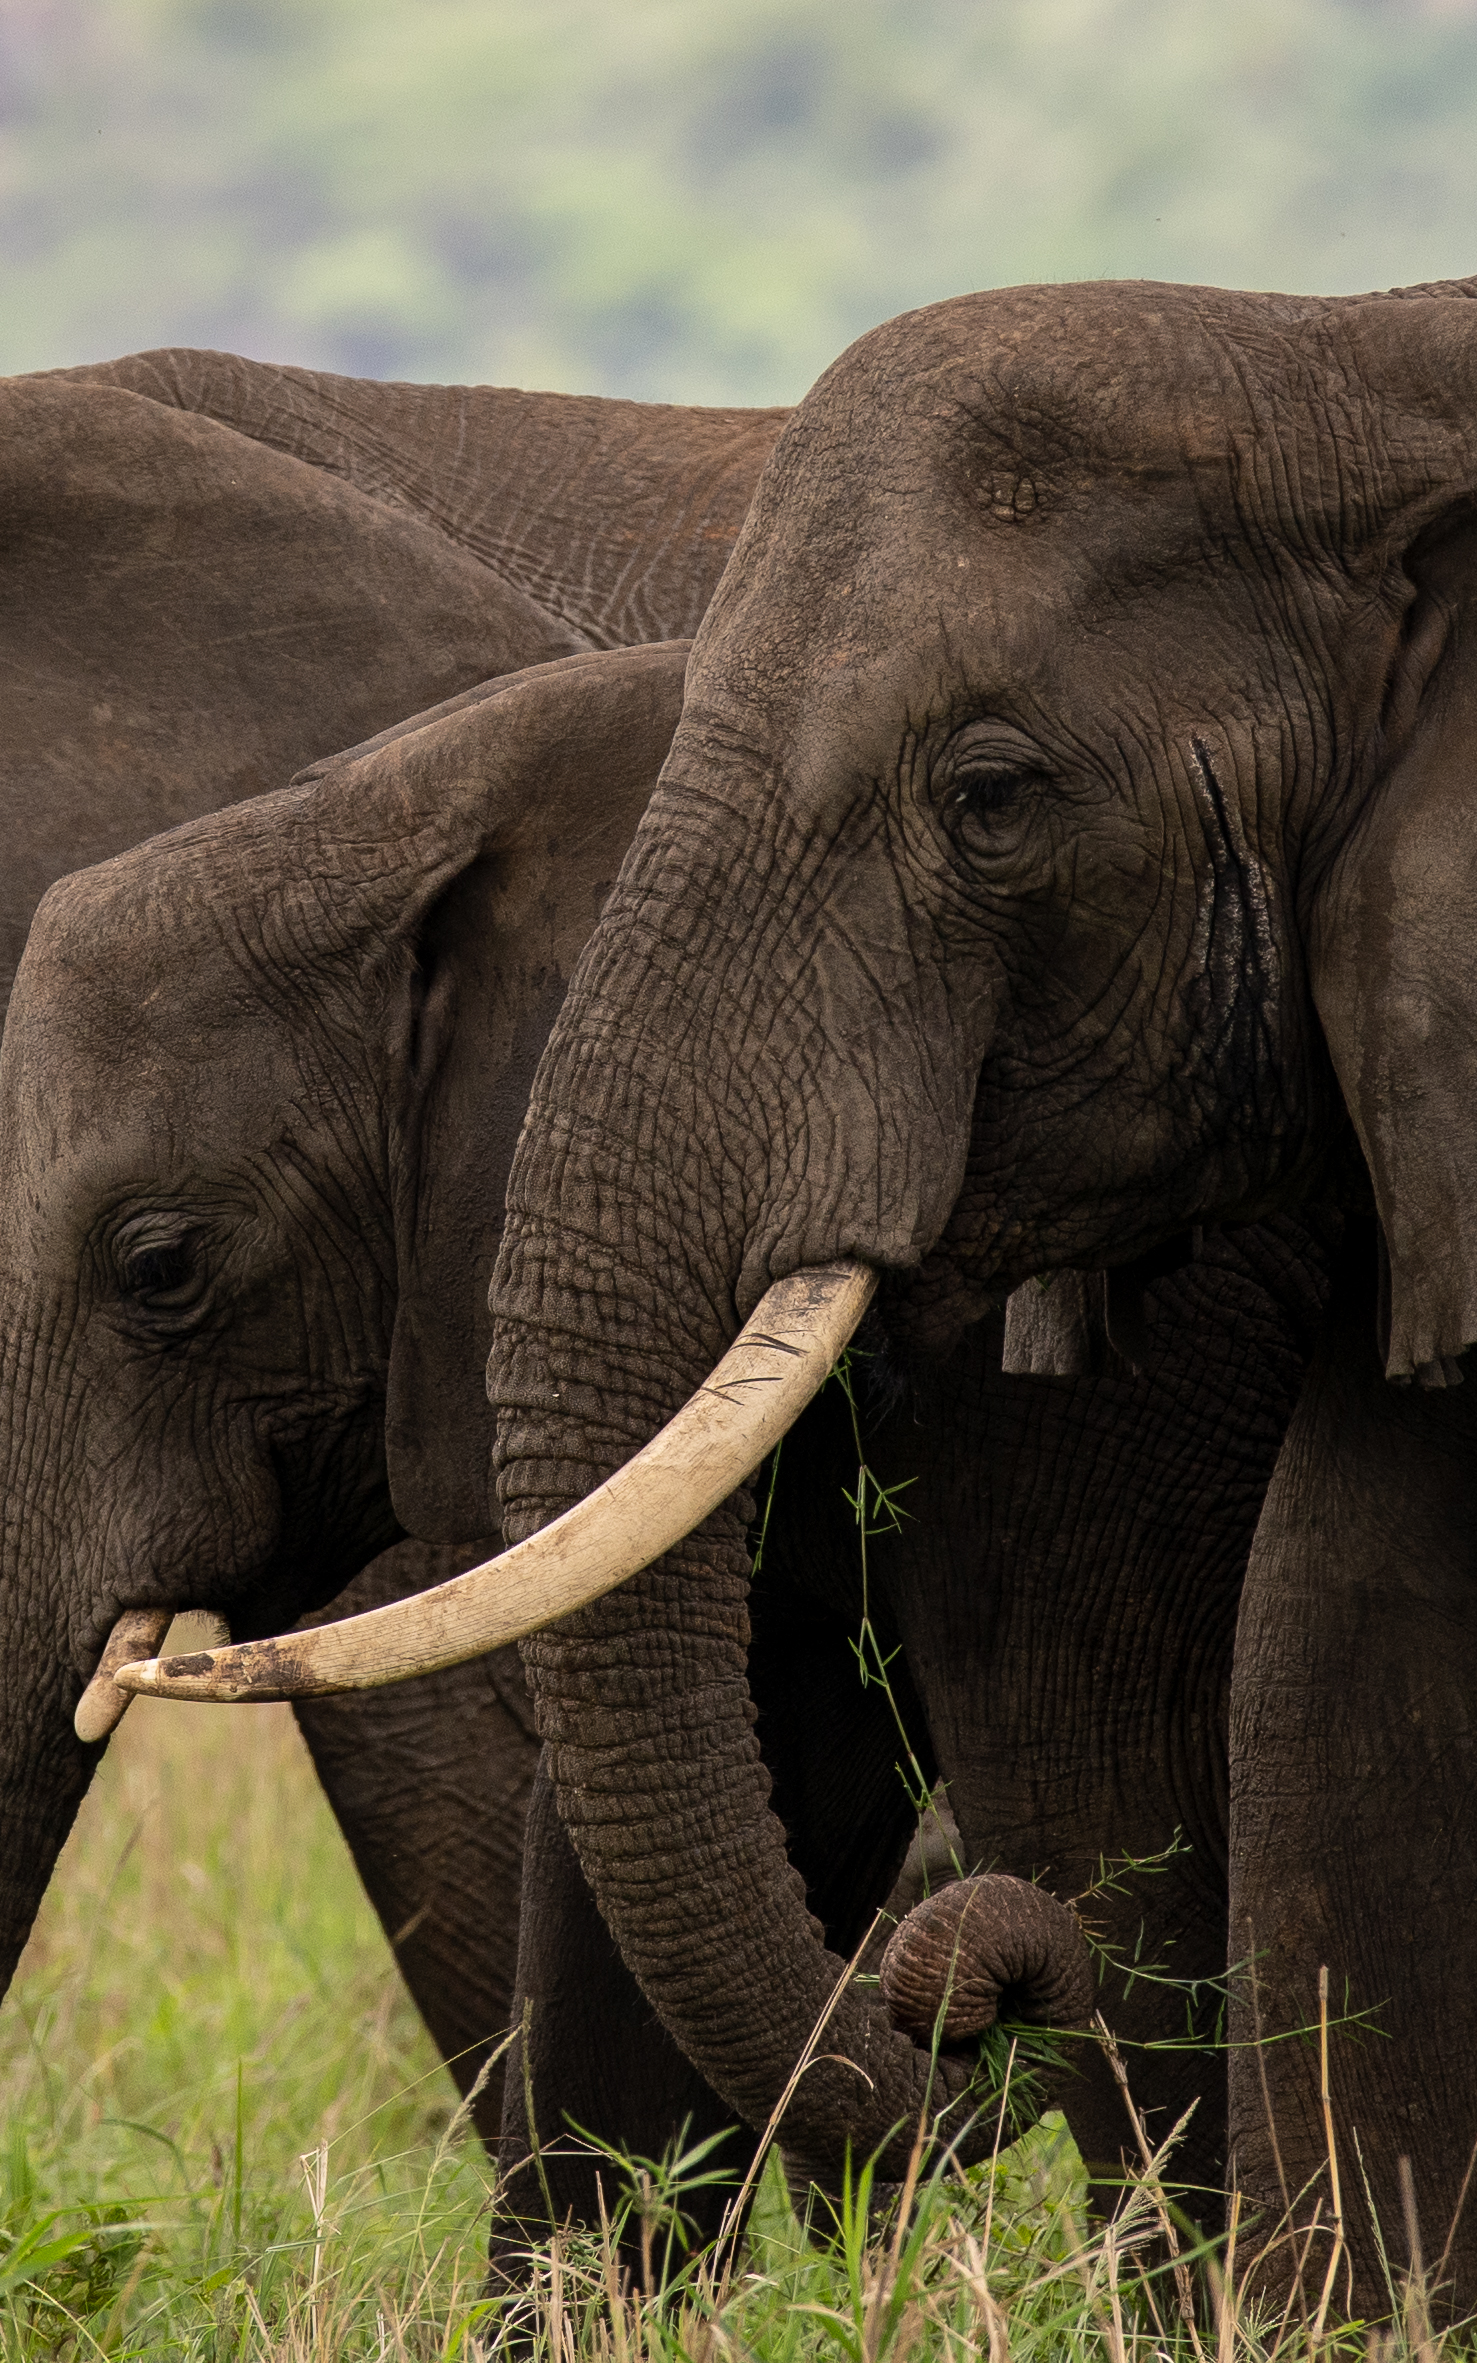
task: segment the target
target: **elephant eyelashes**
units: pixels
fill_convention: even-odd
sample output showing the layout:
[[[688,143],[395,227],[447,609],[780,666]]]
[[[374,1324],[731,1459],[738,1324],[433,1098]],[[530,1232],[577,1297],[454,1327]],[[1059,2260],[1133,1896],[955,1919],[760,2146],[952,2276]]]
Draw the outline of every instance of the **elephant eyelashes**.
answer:
[[[114,1250],[121,1293],[145,1311],[180,1312],[197,1301],[204,1284],[204,1271],[193,1232],[162,1228],[158,1223],[147,1219],[126,1226],[117,1238]]]
[[[1039,770],[1016,761],[972,762],[953,769],[942,800],[942,818],[960,854],[980,860],[1011,855],[1020,849],[1024,830],[1038,807],[1038,794],[1046,776]]]

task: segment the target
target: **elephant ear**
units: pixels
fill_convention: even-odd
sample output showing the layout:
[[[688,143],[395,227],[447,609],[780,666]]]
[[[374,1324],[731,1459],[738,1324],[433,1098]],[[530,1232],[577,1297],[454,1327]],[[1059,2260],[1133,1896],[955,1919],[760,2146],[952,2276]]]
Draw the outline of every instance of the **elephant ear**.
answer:
[[[485,1392],[488,1287],[502,1229],[506,1183],[536,1067],[568,982],[651,794],[681,712],[687,642],[568,658],[486,685],[319,766],[300,783],[319,805],[312,834],[368,851],[367,876],[345,888],[389,986],[385,999],[398,1295],[388,1370],[386,1437],[391,1496],[399,1523],[423,1541],[460,1541],[498,1531],[489,1482],[492,1418]]]
[[[1310,898],[1308,941],[1310,983],[1332,1060],[1370,1172],[1385,1245],[1380,1343],[1389,1379],[1441,1386],[1459,1377],[1454,1360],[1477,1339],[1477,309],[1468,284],[1404,300],[1365,299],[1331,307],[1323,322],[1336,347],[1323,382],[1356,389],[1368,461],[1355,487],[1337,487],[1343,562],[1388,589],[1399,585],[1407,602],[1374,739],[1385,760],[1369,767],[1355,822]]]
[[[1403,752],[1378,785],[1318,897],[1310,941],[1311,983],[1330,1052],[1372,1179],[1385,1246],[1380,1341],[1388,1378],[1441,1386],[1455,1379],[1454,1360],[1477,1339],[1477,528],[1470,528],[1417,573],[1448,633]]]

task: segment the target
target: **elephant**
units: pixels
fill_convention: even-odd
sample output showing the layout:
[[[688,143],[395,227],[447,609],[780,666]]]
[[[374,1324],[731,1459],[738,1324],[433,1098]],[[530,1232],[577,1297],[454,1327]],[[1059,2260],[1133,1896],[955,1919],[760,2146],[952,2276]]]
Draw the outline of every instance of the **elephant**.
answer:
[[[1318,1335],[1250,1553],[1230,1681],[1227,1831],[1232,1953],[1262,1956],[1236,1989],[1227,2069],[1231,2174],[1267,2230],[1311,2183],[1330,2213],[1316,2047],[1254,2036],[1318,2023],[1320,1966],[1340,2012],[1375,2013],[1391,2040],[1333,2043],[1332,2113],[1397,2244],[1403,2156],[1463,2307],[1477,2298],[1477,2216],[1455,2216],[1477,2125],[1477,1848],[1463,1842],[1476,1776],[1470,1390],[1453,1389],[1477,1332],[1477,1208],[1471,1182],[1477,1016],[1465,922],[1471,865],[1477,281],[1359,300],[1127,285],[997,292],[924,309],[866,336],[823,377],[784,432],[695,645],[672,753],[550,1038],[509,1186],[490,1369],[504,1535],[516,1542],[592,1487],[695,1388],[772,1287],[854,1258],[878,1274],[881,1332],[903,1367],[945,1362],[993,1301],[1056,1271],[1130,1267],[1199,1227],[1288,1216],[1339,1229]],[[732,1502],[632,1586],[542,1632],[526,1649],[559,1817],[616,1947],[689,2061],[752,2122],[773,2104],[837,1973],[781,1864],[744,1717],[744,1504]],[[797,2095],[803,2140],[906,2146],[927,2079],[878,2006],[858,1999],[826,2029],[836,2062]],[[1365,2209],[1345,2201],[1355,2302],[1378,2306],[1384,2277]],[[967,1849],[991,1852],[990,1805],[954,1786]],[[679,1893],[689,1922],[676,1968],[663,1943]],[[945,2064],[934,2099],[958,2100],[965,2067]]]
[[[214,1608],[240,1633],[273,1631],[316,1602],[392,1528],[491,1524],[492,1413],[476,1377],[468,1271],[490,1268],[530,1071],[642,815],[683,710],[686,645],[568,658],[491,684],[309,769],[293,788],[225,810],[58,883],[37,911],[0,1055],[0,1283],[7,1304],[9,1445],[34,1473],[16,1533],[12,1597],[43,1597],[32,1537],[60,1535],[78,1579],[45,1652],[57,1683],[53,1745],[117,1610],[164,1599]],[[970,1325],[948,1365],[899,1397],[881,1364],[864,1424],[873,1464],[935,1507],[873,1541],[870,1600],[858,1588],[850,1417],[834,1394],[808,1408],[777,1462],[762,1571],[752,1586],[745,1694],[793,1881],[844,1958],[887,1902],[917,1814],[897,1771],[900,1717],[920,1783],[945,1773],[972,1849],[1081,1892],[1105,1851],[1154,1851],[1180,1826],[1191,1847],[1148,1886],[1096,1898],[1092,1915],[1116,1962],[1103,1992],[1125,2041],[1171,2043],[1183,2028],[1184,1992],[1118,1974],[1139,1948],[1172,1945],[1174,1969],[1212,2011],[1226,1952],[1223,1727],[1238,1596],[1257,1518],[1320,1320],[1329,1242],[1290,1218],[1209,1237],[1198,1263],[1149,1287],[1143,1317],[1154,1342],[1139,1373],[1107,1344],[1094,1378],[1006,1378],[1000,1318]],[[755,2124],[675,2043],[599,1917],[542,1773],[533,1788],[515,2017],[527,2006],[528,2064],[503,2097],[507,2269],[538,2210],[526,2191],[534,2129],[556,2213],[593,2207],[590,2157],[562,2139],[566,2118],[638,2148],[721,2131],[735,2172],[753,2152]],[[1063,2094],[1084,2147],[1112,2169],[1125,2134],[1117,2088],[1090,2052]],[[1041,1667],[1060,1660],[1067,1631],[1082,1720],[1065,1753]],[[1153,2056],[1159,2107],[1193,2099],[1202,2064],[1178,2047]],[[1213,2092],[1186,2163],[1193,2180],[1218,2177],[1224,2144]],[[785,2137],[795,2170],[825,2179],[833,2162],[797,2116]],[[889,1684],[859,1683],[854,1642],[868,1611]],[[451,1925],[467,1929],[499,1899],[475,1881]],[[1153,1658],[1154,1682],[1130,1691],[1120,1677],[1130,1651]],[[1038,1490],[1047,1469],[1067,1472],[1069,1521]],[[729,2193],[717,2187],[695,2209],[711,2231]]]
[[[1477,1333],[1466,1175],[1473,1015],[1463,952],[1475,286],[1466,282],[1356,300],[1128,285],[995,291],[912,313],[866,336],[823,377],[780,434],[673,699],[645,718],[662,773],[551,1027],[506,1188],[488,1376],[506,1575],[552,1619],[524,1646],[547,1768],[532,1803],[525,1889],[550,1899],[520,1937],[520,1984],[535,2006],[505,2125],[556,2091],[589,1973],[628,1997],[592,2074],[596,2097],[766,2124],[824,2010],[826,2045],[788,2099],[786,2138],[808,2171],[834,2174],[848,2145],[900,2165],[921,2114],[956,2132],[973,2088],[969,2058],[915,2043],[824,1944],[877,1876],[849,1868],[829,1908],[771,1800],[836,1793],[824,1764],[764,1765],[765,1664],[797,1683],[798,1585],[769,1629],[770,1543],[751,1597],[748,1533],[776,1404],[819,1467],[833,1402],[804,1403],[860,1315],[882,1398],[927,1406],[914,1456],[958,1477],[931,1542],[966,1594],[979,1450],[1015,1388],[1048,1435],[1066,1390],[1156,1383],[1074,1375],[1090,1293],[1065,1275],[1105,1270],[1108,1334],[1165,1353],[1164,1306],[1188,1303],[1160,1419],[1201,1421],[1213,1472],[1230,1428],[1264,1407],[1238,1510],[1212,1498],[1203,1540],[1212,1562],[1240,1516],[1234,1579],[1174,1597],[1144,1646],[1102,1610],[1130,1677],[1124,1699],[1081,1652],[1098,1588],[978,1607],[985,1712],[950,1715],[960,1669],[902,1630],[911,1577],[874,1611],[900,1626],[895,1699],[923,1770],[944,1765],[969,1861],[996,1860],[994,1773],[1009,1860],[1055,1884],[1122,1774],[1159,1836],[1183,1796],[1205,1857],[1224,1839],[1233,1957],[1248,1930],[1260,1970],[1235,1984],[1225,2090],[1232,2180],[1267,2228],[1325,2169],[1315,2053],[1246,2038],[1318,2022],[1312,1972],[1397,2039],[1332,2046],[1332,2116],[1354,2132],[1387,2224],[1407,2157],[1428,2224],[1453,2220],[1470,2143],[1473,1856],[1455,1840],[1471,1785],[1464,1358]],[[375,1621],[141,1669],[133,1688],[267,1696],[335,1663],[372,1682],[500,1636],[496,1569]],[[477,776],[402,826],[325,854],[351,965],[380,928],[388,963],[449,873],[475,875],[487,837]],[[118,914],[100,886],[61,893],[27,955],[27,1026],[103,1031]],[[91,1226],[53,1266],[70,1292],[130,1285],[75,1143],[25,1150],[3,1193],[33,1267],[65,1178]],[[580,722],[542,717],[540,764],[632,762],[649,651],[580,677]],[[1073,1484],[1022,1450],[1020,1524],[1039,1555]],[[999,1631],[1022,1635],[1031,1713],[1015,1732],[984,1655]],[[1379,2303],[1377,2249],[1352,2202],[1343,2229],[1357,2305]],[[1463,2216],[1446,2245],[1455,2305],[1477,2296],[1477,2229]],[[4,1085],[42,1135],[50,1111],[7,1036]],[[209,1292],[184,1231],[149,1284]],[[1284,1224],[1297,1289],[1265,1298],[1256,1267]],[[686,1534],[663,1472],[662,1420],[687,1454]],[[342,1028],[350,1046],[380,1038],[401,982]],[[572,2158],[559,2189],[596,2208],[595,2162]],[[996,1395],[988,1327],[1016,1299]],[[1230,1652],[1225,1751],[1205,1726]],[[1153,1414],[1105,1446],[1103,1468],[1153,1434]],[[1198,1383],[1229,1369],[1223,1418]],[[431,1445],[480,1468],[442,1421]],[[1043,1829],[1011,1826],[1023,1791]],[[394,1363],[386,1430],[395,1487]]]
[[[615,1955],[690,2074],[748,2126],[765,2124],[842,1976],[771,1804],[748,1677],[750,1476],[791,1359],[819,1376],[875,1284],[872,1352],[948,1436],[968,1420],[970,1340],[1006,1299],[1056,1275],[1060,1315],[1016,1320],[1040,1386],[1078,1353],[1087,1271],[1141,1333],[1143,1282],[1203,1234],[1292,1221],[1323,1246],[1322,1308],[1249,1548],[1229,1678],[1223,1814],[1233,1958],[1246,1942],[1260,1966],[1235,1986],[1226,2074],[1231,2177],[1265,2232],[1330,2195],[1316,2045],[1257,2038],[1319,2023],[1317,1983],[1392,2039],[1332,2043],[1331,2115],[1398,2244],[1400,2160],[1444,2249],[1453,2305],[1477,2300],[1477,2214],[1458,2210],[1476,2119],[1477,1849],[1463,1843],[1475,1771],[1468,1355],[1477,1333],[1470,901],[1477,281],[1335,300],[1127,283],[996,291],[923,308],[866,335],[821,378],[782,433],[693,648],[671,752],[549,1037],[513,1166],[493,1287],[496,1496],[521,1585],[543,1569],[553,1620],[524,1646],[548,1768],[528,1840],[551,1885],[561,1846],[580,1869],[563,1902],[571,1947]],[[899,2167],[921,2113],[957,2125],[971,2063],[927,2056],[865,1992],[845,1992],[785,2118],[799,2152],[833,2173],[847,2144]],[[615,1560],[657,1478],[615,1482],[664,1419],[691,1436],[738,1404],[736,1371],[753,1389],[724,1446],[725,1501],[693,1473],[688,1539],[651,1525],[661,1556],[619,1588],[554,1584],[564,1549]],[[179,1669],[182,1686],[311,1678],[350,1643],[316,1636],[286,1655],[228,1651]],[[1376,2236],[1350,2197],[1326,2269],[1373,2309],[1383,2288]],[[994,1803],[963,1761],[946,1764],[968,1855],[994,1855]],[[1057,1696],[1068,1766],[1095,1746],[1068,1647]],[[381,1650],[429,1631],[413,1603],[376,1629]],[[463,1577],[462,1651],[496,1587]],[[547,2054],[574,2001],[551,1981]],[[378,1678],[367,1636],[351,1678]]]
[[[625,641],[690,634],[711,592],[783,413],[695,410],[477,388],[383,386],[199,352],[165,351],[0,383],[8,540],[0,577],[0,641],[9,686],[3,767],[6,861],[0,881],[0,1018],[37,901],[55,878],[220,807],[276,788],[302,766],[524,666]],[[466,2093],[508,2014],[514,1969],[522,1829],[537,1753],[522,1672],[512,1649],[393,1693],[300,1703],[297,1714],[324,1787],[419,2007]],[[24,1758],[9,1767],[1,1983],[8,1982],[51,1866],[100,1751],[57,1735],[46,1743],[55,1787],[44,1807]],[[497,1525],[486,1534],[440,1517],[436,1540],[393,1543],[339,1595],[340,1615],[405,1595],[487,1554]],[[500,2071],[473,2104],[483,2136],[497,2138]],[[36,1669],[11,1647],[6,1660],[26,1696]],[[21,1739],[28,1726],[8,1690],[7,1724]]]

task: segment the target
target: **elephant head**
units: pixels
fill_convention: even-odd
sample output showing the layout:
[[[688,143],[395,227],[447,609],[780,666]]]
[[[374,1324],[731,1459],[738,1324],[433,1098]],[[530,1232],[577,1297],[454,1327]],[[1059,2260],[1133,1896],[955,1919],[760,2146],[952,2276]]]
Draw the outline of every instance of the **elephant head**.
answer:
[[[496,1531],[477,1307],[496,1247],[504,1185],[531,1077],[566,982],[655,780],[679,710],[686,644],[575,657],[491,684],[320,765],[289,789],[218,813],[54,886],[32,926],[0,1048],[0,1396],[6,1419],[0,1630],[0,1799],[5,1835],[0,1897],[0,1976],[8,1978],[98,1750],[72,1728],[79,1696],[119,1620],[197,1605],[261,1634],[323,1604],[378,1550],[405,1532],[433,1541]]]
[[[850,1261],[880,1273],[880,1328],[897,1356],[934,1354],[1031,1274],[1131,1262],[1197,1223],[1250,1220],[1318,1192],[1357,1127],[1389,1250],[1388,1372],[1437,1384],[1477,1331],[1477,1200],[1471,1182],[1477,994],[1463,932],[1476,834],[1467,790],[1477,437],[1477,311],[1461,288],[1338,302],[1131,285],[1013,290],[926,308],[867,335],[819,382],[783,434],[695,646],[672,753],[549,1039],[514,1166],[493,1294],[497,1482],[507,1536],[530,1535],[607,1477],[694,1391],[769,1289]],[[643,1575],[526,1644],[561,1815],[621,1953],[690,2060],[752,2124],[765,2122],[844,1970],[823,1948],[767,1799],[745,1674],[748,1497],[742,1488]],[[965,2093],[966,2070],[914,2047],[873,2001],[846,1993],[786,2114],[797,2155],[834,2169],[844,2141],[868,2149]]]

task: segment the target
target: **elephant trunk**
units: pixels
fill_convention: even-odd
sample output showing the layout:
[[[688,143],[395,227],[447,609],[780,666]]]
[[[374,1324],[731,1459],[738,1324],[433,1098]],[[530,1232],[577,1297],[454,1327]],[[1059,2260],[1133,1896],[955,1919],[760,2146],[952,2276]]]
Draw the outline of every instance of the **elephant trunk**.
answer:
[[[794,890],[772,911],[766,895],[775,852],[743,810],[683,784],[680,742],[573,984],[542,1064],[510,1185],[508,1221],[493,1291],[495,1330],[488,1385],[498,1417],[497,1472],[505,1541],[515,1543],[604,1482],[706,1381],[738,1325],[775,1281],[854,1257],[876,1269],[910,1263],[939,1227],[963,1166],[971,1095],[946,1088],[927,1056],[898,1055],[914,1096],[899,1110],[881,1086],[888,1025],[907,997],[882,991],[907,954],[901,915],[891,950],[846,914],[797,840]],[[523,1643],[560,1814],[622,1958],[679,2047],[712,2087],[752,2126],[766,2124],[823,2016],[826,2035],[787,2105],[782,2139],[798,2165],[824,2175],[887,2142],[897,2172],[924,2110],[963,2127],[971,2067],[960,2059],[935,2062],[894,2026],[879,1999],[845,1985],[846,1963],[827,1951],[770,1800],[747,1677],[749,1494],[739,1491],[642,1575]],[[795,982],[824,972],[835,982],[822,1002],[842,1024],[816,1040]]]
[[[560,1813],[619,1952],[675,2041],[713,2088],[751,2125],[767,2122],[819,2021],[828,2014],[822,2054],[806,2071],[785,2113],[783,2140],[799,2165],[832,2173],[848,2144],[862,2155],[892,2138],[897,2172],[921,2113],[963,2098],[969,2079],[962,2062],[931,2064],[875,2001],[845,1986],[846,1964],[826,1950],[770,1803],[748,1684],[748,1566],[744,1536],[753,1501],[741,1491],[664,1558],[622,1588],[523,1642]],[[507,1262],[496,1343],[504,1535],[518,1540],[619,1464],[650,1432],[657,1369],[682,1393],[701,1380],[708,1360],[670,1331],[623,1371],[616,1287],[607,1296],[614,1318],[605,1337],[573,1337],[566,1293],[546,1278],[561,1256],[534,1240],[523,1225]]]
[[[882,1957],[880,1991],[897,2026],[926,2042],[937,2026],[942,2042],[957,2042],[987,2030],[1008,1995],[1014,2015],[1032,2024],[1066,2027],[1085,2025],[1094,2007],[1096,1976],[1085,1937],[1073,1911],[1041,1887],[1007,1874],[995,1874],[952,1882],[917,1905],[898,1926]]]
[[[0,1996],[8,1989],[56,1863],[89,1784],[100,1752],[77,1739],[70,1720],[78,1685],[66,1688],[60,1659],[42,1662],[42,1645],[33,1627],[7,1613],[0,1636],[0,1911]],[[7,1603],[15,1601],[14,1587],[6,1582]]]
[[[100,1748],[83,1743],[72,1725],[82,1683],[74,1668],[70,1635],[55,1564],[43,1572],[35,1565],[34,1535],[28,1541],[22,1503],[12,1490],[3,1503],[3,1541],[0,1545],[0,1995],[8,1988],[54,1868],[100,1756]]]
[[[58,1474],[65,1458],[65,1407],[77,1392],[70,1373],[42,1351],[35,1302],[8,1278],[0,1289],[0,1402],[6,1411],[5,1454],[0,1466],[0,1995],[10,1984],[56,1863],[101,1756],[102,1731],[86,1742],[73,1722],[108,1629],[76,1574],[80,1552],[57,1518]],[[137,1624],[119,1638],[140,1637]]]

